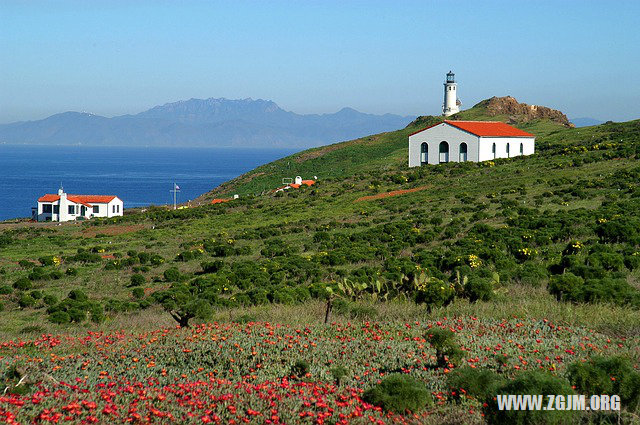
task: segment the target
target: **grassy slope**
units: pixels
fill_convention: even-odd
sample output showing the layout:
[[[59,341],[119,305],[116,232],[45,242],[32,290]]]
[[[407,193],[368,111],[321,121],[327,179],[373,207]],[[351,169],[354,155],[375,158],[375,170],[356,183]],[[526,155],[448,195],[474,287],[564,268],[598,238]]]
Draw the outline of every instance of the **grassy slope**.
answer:
[[[530,124],[528,129],[537,133],[539,154],[532,157],[497,161],[495,168],[470,164],[451,164],[428,168],[415,181],[404,184],[393,183],[388,177],[406,173],[406,135],[438,119],[426,117],[405,129],[303,152],[264,166],[227,184],[225,188],[236,193],[249,193],[276,186],[282,175],[300,175],[320,174],[321,180],[317,188],[296,192],[281,198],[271,196],[249,197],[221,206],[205,207],[200,217],[187,210],[177,213],[175,217],[159,219],[143,214],[109,222],[26,227],[14,236],[18,241],[0,249],[0,267],[6,271],[0,278],[1,286],[29,273],[15,263],[23,258],[35,260],[44,255],[72,255],[80,248],[89,248],[98,245],[105,247],[108,253],[118,252],[124,254],[129,250],[156,252],[171,261],[183,248],[182,242],[197,242],[207,237],[226,235],[237,236],[247,229],[278,227],[286,229],[283,240],[300,247],[305,255],[314,255],[318,249],[310,241],[311,233],[322,225],[347,222],[365,225],[397,221],[420,213],[442,217],[445,223],[456,217],[462,217],[472,225],[472,211],[467,210],[469,198],[489,204],[486,223],[496,226],[504,224],[497,201],[488,199],[502,191],[499,198],[514,199],[527,205],[539,204],[546,211],[598,207],[607,194],[604,190],[594,191],[585,199],[572,198],[567,203],[558,196],[544,196],[549,190],[572,186],[577,181],[606,178],[617,170],[630,168],[638,164],[634,158],[615,158],[572,167],[560,166],[583,154],[579,152],[561,153],[574,145],[622,138],[622,143],[634,143],[639,121],[576,129],[566,129],[546,122]],[[102,271],[104,264],[78,266],[78,276],[36,283],[37,288],[62,298],[70,288],[82,288],[99,301],[111,298],[131,300],[130,291],[127,287],[132,269]],[[12,333],[45,317],[43,309],[19,309],[14,295],[3,295],[5,307],[0,331]],[[392,190],[426,185],[431,189],[379,201],[355,202],[356,198]],[[170,264],[164,264],[147,274],[150,282],[148,292],[168,286],[159,277]],[[241,242],[251,248],[252,254],[239,258],[259,260],[263,241],[253,239]],[[199,270],[199,261],[175,264],[184,272],[191,273]],[[447,240],[427,244],[425,248],[446,246]],[[636,312],[628,312],[634,322],[640,318]],[[329,271],[327,278],[336,277],[339,270]],[[526,186],[526,195],[519,194],[518,189]],[[302,233],[293,232],[294,228],[304,229]],[[631,277],[633,284],[637,285],[637,277]]]
[[[204,238],[236,239],[235,247],[249,247],[250,254],[225,258],[227,263],[243,260],[256,261],[256,267],[276,267],[280,259],[266,260],[260,251],[268,241],[277,238],[294,247],[303,258],[315,258],[327,249],[313,238],[317,233],[326,231],[332,238],[353,237],[378,226],[410,223],[419,233],[437,229],[435,239],[411,246],[402,246],[390,258],[407,258],[419,263],[420,253],[453,249],[478,222],[497,230],[509,225],[519,206],[536,209],[539,218],[588,211],[589,221],[569,220],[563,224],[567,239],[541,246],[545,265],[557,259],[570,237],[592,244],[598,243],[592,231],[595,216],[609,214],[602,201],[621,205],[638,199],[639,181],[619,173],[638,170],[637,155],[619,155],[621,146],[636,149],[640,141],[640,121],[567,130],[550,122],[529,123],[525,128],[538,136],[537,155],[481,164],[447,164],[410,170],[406,169],[406,135],[440,118],[424,117],[406,129],[307,151],[259,168],[202,197],[208,199],[223,193],[252,194],[278,185],[282,176],[319,174],[318,186],[281,195],[247,196],[229,203],[170,212],[158,209],[117,219],[60,225],[0,225],[0,287],[11,284],[31,270],[16,264],[20,260],[32,260],[49,255],[72,255],[80,248],[103,247],[106,254],[126,254],[129,249],[160,254],[168,261],[145,272],[147,294],[170,286],[161,276],[171,266],[192,277],[201,270],[199,261],[213,259],[207,255],[189,262],[172,262],[179,252],[199,245]],[[464,323],[460,338],[469,350],[468,357],[480,357],[479,367],[493,367],[484,347],[503,343],[512,359],[510,369],[535,367],[539,359],[563,374],[567,363],[597,353],[629,355],[638,364],[640,341],[640,312],[632,307],[607,303],[575,304],[558,302],[547,292],[545,280],[535,287],[504,277],[493,301],[474,303],[459,298],[448,306],[427,311],[424,306],[398,302],[370,306],[366,317],[376,319],[394,334],[408,323]],[[41,332],[79,334],[92,330],[112,331],[123,328],[130,332],[175,327],[175,322],[158,306],[126,313],[108,313],[106,323],[59,325],[49,324],[43,303],[22,309],[17,304],[20,291],[0,296],[0,340],[36,338]],[[135,269],[105,270],[106,259],[97,264],[62,264],[60,270],[76,266],[79,275],[34,282],[37,290],[63,298],[72,289],[83,289],[92,300],[136,302],[127,286]],[[315,300],[299,305],[265,305],[250,307],[217,308],[211,320],[225,322],[248,315],[261,321],[312,328],[320,348],[313,356],[333,357],[325,342],[340,335],[322,325],[324,302]],[[181,383],[192,368],[187,359],[210,358],[210,346],[193,342],[182,366],[175,366],[175,359],[166,348],[138,344],[147,337],[126,336],[128,355],[143,358],[154,356],[158,368],[169,369],[168,383]],[[123,347],[97,351],[93,348],[66,343],[52,350],[61,357],[75,352],[87,360],[99,355],[114,362],[110,374],[138,380],[143,372],[129,370],[131,359],[120,365]],[[322,266],[322,283],[367,267],[381,270],[384,261],[377,258],[338,266]],[[56,359],[45,347],[1,348],[0,357],[16,362],[31,358]],[[299,355],[294,351],[281,357],[266,355],[261,379],[276,379]],[[434,418],[445,417],[444,422],[464,413],[462,423],[481,422],[476,404],[459,406],[448,402]],[[352,373],[361,375],[367,340],[355,338],[354,353],[345,364]],[[372,364],[383,370],[409,350],[399,337],[388,344],[396,351]],[[444,387],[444,372],[411,370],[438,392]],[[72,358],[53,374],[55,379],[70,380],[77,375],[80,359]],[[357,202],[358,198],[400,189],[423,187],[429,188],[386,199]],[[170,330],[171,345],[184,346],[183,340],[193,341],[191,331]],[[366,388],[379,377],[374,373],[359,381],[350,376],[345,385]],[[261,343],[242,335],[239,340],[247,353]],[[310,357],[313,379],[329,372]],[[628,283],[640,289],[638,269],[627,274]],[[101,364],[81,372],[94,378],[106,367]],[[246,237],[247,232],[267,232],[277,230],[277,236]],[[541,318],[562,326],[563,331],[548,331]],[[336,313],[333,318],[340,322],[355,320],[349,313]],[[540,346],[535,340],[540,331],[551,332]],[[433,350],[420,346],[427,363]],[[515,225],[510,230],[516,238],[523,231]],[[583,340],[596,347],[585,351]],[[595,161],[582,162],[588,156],[598,157]],[[2,244],[2,236],[9,236],[10,242]],[[379,245],[389,249],[393,240]],[[230,374],[233,383],[242,378]],[[442,217],[442,226],[432,223]],[[484,116],[473,111],[475,120]],[[629,210],[630,217],[640,212]]]

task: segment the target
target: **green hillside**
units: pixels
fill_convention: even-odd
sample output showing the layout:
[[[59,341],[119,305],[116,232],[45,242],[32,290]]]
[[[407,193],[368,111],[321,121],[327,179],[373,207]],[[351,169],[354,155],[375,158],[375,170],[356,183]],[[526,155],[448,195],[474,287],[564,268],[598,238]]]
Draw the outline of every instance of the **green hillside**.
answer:
[[[391,373],[402,372],[428,384],[428,392],[442,402],[426,409],[425,416],[406,416],[407,423],[482,423],[484,394],[462,399],[449,369],[471,374],[465,364],[495,373],[495,388],[506,385],[501,379],[525,379],[523,373],[540,373],[560,386],[585,393],[594,387],[581,387],[571,363],[590,360],[608,376],[628,376],[622,418],[638,415],[640,348],[640,120],[573,129],[543,119],[518,126],[537,135],[536,155],[476,163],[454,163],[406,168],[407,135],[442,118],[422,116],[405,129],[305,151],[265,165],[202,196],[200,202],[237,193],[242,197],[226,203],[173,210],[157,207],[116,218],[64,224],[0,224],[0,360],[6,363],[5,382],[17,383],[26,362],[33,382],[69,382],[81,375],[90,395],[105,376],[117,382],[118,404],[137,404],[126,386],[131,381],[146,387],[148,369],[155,389],[170,387],[175,416],[196,424],[205,415],[264,423],[253,411],[268,413],[269,405],[258,395],[262,388],[290,388],[281,381],[289,374],[302,393],[312,384],[347,418],[361,417],[344,407],[355,405],[387,424],[397,419],[363,402],[364,391]],[[223,403],[195,413],[182,400],[184,388],[208,386],[205,391],[235,385],[253,394],[231,410]],[[272,194],[282,177],[318,175],[318,183],[312,187]],[[45,407],[33,402],[25,388],[24,408],[0,404],[27,423]],[[298,405],[288,404],[278,413],[286,423],[308,423]],[[437,342],[432,327],[455,331],[457,342]],[[461,112],[461,117],[490,118],[479,109]],[[623,356],[612,363],[599,363],[598,356]],[[146,404],[142,408],[150,415],[163,404]],[[86,330],[106,332],[87,337]],[[315,405],[314,415],[327,411]],[[58,339],[40,334],[65,334]],[[176,329],[178,322],[193,328]]]
[[[347,178],[357,174],[380,170],[402,169],[407,164],[407,151],[408,135],[414,132],[443,120],[442,116],[421,116],[401,130],[371,136],[303,151],[265,165],[224,184],[197,200],[203,202],[219,196],[234,194],[260,194],[280,186],[283,178],[299,175],[306,179],[317,175],[320,179],[335,178]],[[515,126],[538,136],[538,141],[544,143],[546,135],[559,133],[573,141],[580,133],[548,119],[538,119],[528,122],[524,122]],[[509,121],[509,115],[489,115],[486,106],[486,100],[471,108],[454,115],[449,119],[460,120],[486,120]]]

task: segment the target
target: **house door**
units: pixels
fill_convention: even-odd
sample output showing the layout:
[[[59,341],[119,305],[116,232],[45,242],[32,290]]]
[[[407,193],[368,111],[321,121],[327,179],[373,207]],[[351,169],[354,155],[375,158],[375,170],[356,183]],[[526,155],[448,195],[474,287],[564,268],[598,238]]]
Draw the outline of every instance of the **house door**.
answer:
[[[461,143],[460,148],[459,158],[459,162],[466,162],[467,160],[467,144],[465,143]]]
[[[81,216],[85,216],[86,214],[86,208],[85,206],[81,206],[80,210],[80,214]]]
[[[445,163],[449,162],[449,145],[446,141],[442,141],[439,146],[439,162],[441,163]]]

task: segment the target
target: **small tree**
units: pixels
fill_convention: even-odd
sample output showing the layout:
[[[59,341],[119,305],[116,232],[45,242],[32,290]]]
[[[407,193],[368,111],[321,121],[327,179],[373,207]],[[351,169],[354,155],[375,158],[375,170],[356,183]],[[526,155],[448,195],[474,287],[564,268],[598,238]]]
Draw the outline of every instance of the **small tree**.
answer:
[[[456,340],[455,333],[447,329],[434,328],[429,330],[427,335],[427,339],[436,351],[437,365],[444,368],[450,363],[455,365],[461,361],[464,353],[459,347]]]

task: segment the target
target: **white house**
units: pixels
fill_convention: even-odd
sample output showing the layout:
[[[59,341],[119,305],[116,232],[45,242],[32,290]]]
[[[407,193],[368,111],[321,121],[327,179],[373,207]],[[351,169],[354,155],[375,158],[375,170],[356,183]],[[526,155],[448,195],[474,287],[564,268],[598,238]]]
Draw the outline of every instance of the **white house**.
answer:
[[[116,196],[110,195],[76,195],[64,193],[63,189],[59,189],[57,195],[53,194],[46,194],[38,199],[38,207],[33,212],[34,218],[38,221],[57,221],[61,222],[75,220],[79,218],[88,219],[94,217],[111,217],[123,215],[123,201]]]
[[[524,155],[530,155],[534,153],[535,136],[531,134],[502,122],[486,121],[452,121],[447,120],[418,131],[409,136],[409,150],[408,157],[409,167],[450,162],[463,162],[467,161],[478,162],[500,158],[507,158]]]

